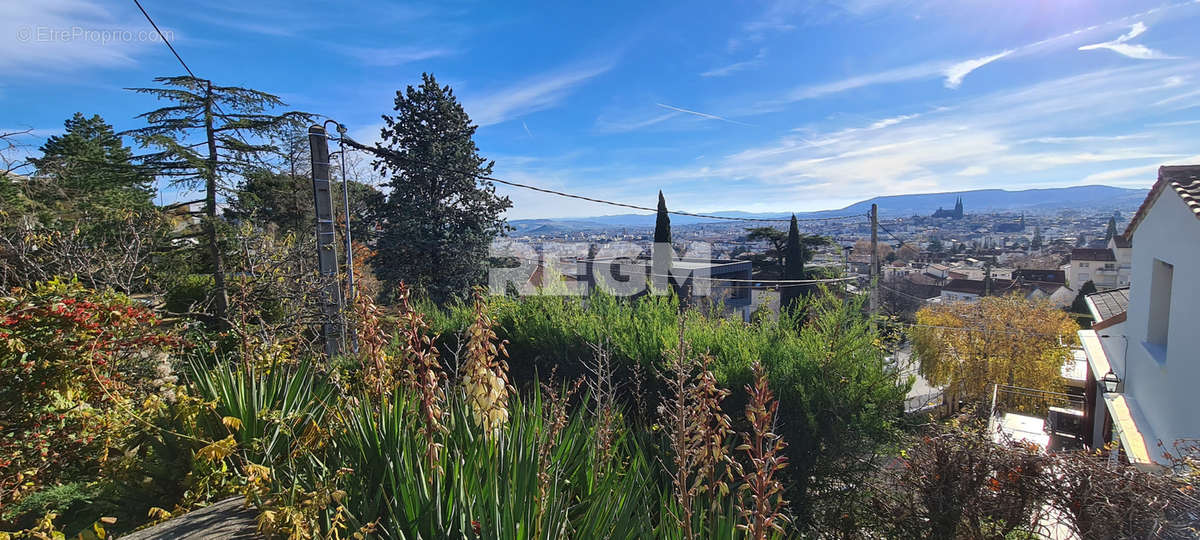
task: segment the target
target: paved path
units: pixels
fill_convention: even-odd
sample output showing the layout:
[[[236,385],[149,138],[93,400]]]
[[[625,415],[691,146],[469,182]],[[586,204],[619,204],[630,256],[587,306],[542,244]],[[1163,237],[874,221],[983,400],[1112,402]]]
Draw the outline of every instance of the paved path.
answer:
[[[218,540],[247,540],[260,538],[255,534],[256,511],[252,508],[243,508],[244,497],[233,497],[203,508],[195,510],[151,527],[122,536],[119,540]]]

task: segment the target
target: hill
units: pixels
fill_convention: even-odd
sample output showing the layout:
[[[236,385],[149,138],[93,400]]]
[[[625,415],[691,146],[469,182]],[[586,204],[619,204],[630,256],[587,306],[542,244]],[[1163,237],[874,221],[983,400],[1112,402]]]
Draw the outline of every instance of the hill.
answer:
[[[952,208],[956,198],[962,197],[966,213],[991,212],[1051,212],[1067,209],[1095,209],[1099,210],[1137,207],[1149,190],[1093,185],[1068,187],[1019,190],[990,189],[874,197],[837,209],[809,212],[797,212],[798,217],[819,217],[866,214],[873,203],[878,204],[881,216],[899,217],[931,214],[939,208]],[[652,214],[620,214],[569,219],[536,219],[514,220],[509,224],[516,228],[515,234],[551,234],[610,229],[615,227],[652,228],[656,217]],[[780,218],[787,217],[788,213],[753,213],[737,211],[723,211],[710,214],[725,217]],[[672,225],[686,225],[714,221],[709,219],[672,215]]]

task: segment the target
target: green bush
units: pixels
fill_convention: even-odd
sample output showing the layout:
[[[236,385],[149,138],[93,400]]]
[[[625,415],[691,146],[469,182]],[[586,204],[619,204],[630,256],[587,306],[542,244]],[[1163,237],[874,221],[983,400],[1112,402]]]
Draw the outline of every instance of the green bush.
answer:
[[[856,504],[855,487],[874,464],[865,457],[890,450],[898,440],[903,401],[909,387],[884,361],[884,355],[861,310],[862,298],[841,299],[825,290],[775,321],[762,318],[746,323],[692,309],[680,313],[678,299],[667,296],[624,299],[601,293],[582,298],[557,296],[490,297],[490,309],[500,338],[507,340],[514,383],[531,387],[539,373],[543,376],[554,370],[567,380],[586,374],[585,365],[593,355],[589,344],[608,344],[619,380],[639,408],[654,411],[661,391],[655,373],[663,368],[678,339],[680,317],[684,318],[684,337],[694,354],[711,354],[718,383],[734,392],[722,405],[726,411],[740,411],[746,399],[745,386],[751,379],[751,364],[757,360],[764,365],[780,401],[780,430],[789,444],[792,511],[807,518],[816,513],[840,515]],[[441,310],[425,306],[447,353],[457,348],[457,337],[470,322],[470,305],[460,304]],[[636,366],[642,370],[642,395],[632,395],[636,386],[632,370]]]
[[[214,286],[214,282],[212,276],[208,274],[187,274],[175,277],[165,293],[165,307],[169,312],[178,313],[185,313],[191,311],[193,304],[203,303]]]

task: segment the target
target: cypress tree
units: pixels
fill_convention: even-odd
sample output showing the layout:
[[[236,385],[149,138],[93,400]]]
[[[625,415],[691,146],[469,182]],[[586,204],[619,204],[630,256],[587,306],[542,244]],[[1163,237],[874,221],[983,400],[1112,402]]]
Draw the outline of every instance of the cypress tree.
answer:
[[[801,242],[797,220],[794,213],[791,218],[785,253],[784,280],[795,280],[804,279],[804,249]],[[790,285],[782,287],[781,300],[781,309],[790,308],[804,292],[807,286],[803,287]]]
[[[1117,234],[1117,226],[1115,218],[1111,216],[1107,224],[1105,242],[1112,240]]]
[[[666,287],[669,282],[667,277],[670,271],[672,255],[671,242],[670,219],[663,194],[660,189],[658,196],[657,216],[654,237],[654,243],[652,251],[652,287],[657,291],[665,291]]]

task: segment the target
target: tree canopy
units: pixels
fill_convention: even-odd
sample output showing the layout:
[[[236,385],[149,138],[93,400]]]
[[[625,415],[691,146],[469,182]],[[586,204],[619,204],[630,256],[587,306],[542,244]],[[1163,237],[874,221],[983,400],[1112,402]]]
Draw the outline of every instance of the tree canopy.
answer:
[[[655,228],[654,233],[654,243],[652,247],[652,275],[650,281],[656,290],[665,290],[672,264],[673,252],[671,245],[671,224],[664,196],[661,189],[658,194],[658,202]]]
[[[1061,366],[1072,357],[1068,344],[1075,342],[1076,323],[1064,312],[1042,300],[1030,300],[1016,294],[980,298],[977,302],[956,302],[928,305],[917,312],[917,325],[913,330],[913,351],[920,363],[920,373],[933,385],[947,387],[947,395],[955,399],[984,400],[991,395],[991,387],[995,383],[1049,391],[1060,390]]]
[[[476,129],[450,87],[439,85],[433,75],[425,73],[421,85],[396,92],[393,115],[384,115],[380,147],[373,165],[385,178],[384,184],[391,191],[376,207],[379,219],[387,224],[377,241],[377,251],[373,264],[380,278],[393,286],[401,282],[423,289],[434,300],[440,302],[467,294],[472,286],[484,282],[488,262],[487,251],[493,239],[508,229],[502,213],[513,205],[508,198],[497,195],[494,184],[480,178],[490,174],[494,163],[482,157],[472,138]]]
[[[288,126],[295,127],[308,123],[312,115],[298,111],[276,112],[286,105],[277,96],[253,89],[213,85],[211,81],[190,76],[156,77],[160,87],[132,88],[128,90],[171,102],[171,104],[139,115],[148,125],[128,132],[144,147],[156,150],[139,158],[142,163],[175,185],[204,189],[204,244],[207,250],[209,271],[213,277],[213,311],[218,321],[223,321],[228,311],[228,294],[225,283],[224,257],[218,234],[218,202],[247,171],[261,166],[263,156],[279,152],[271,142],[249,142],[248,137],[262,139]]]

